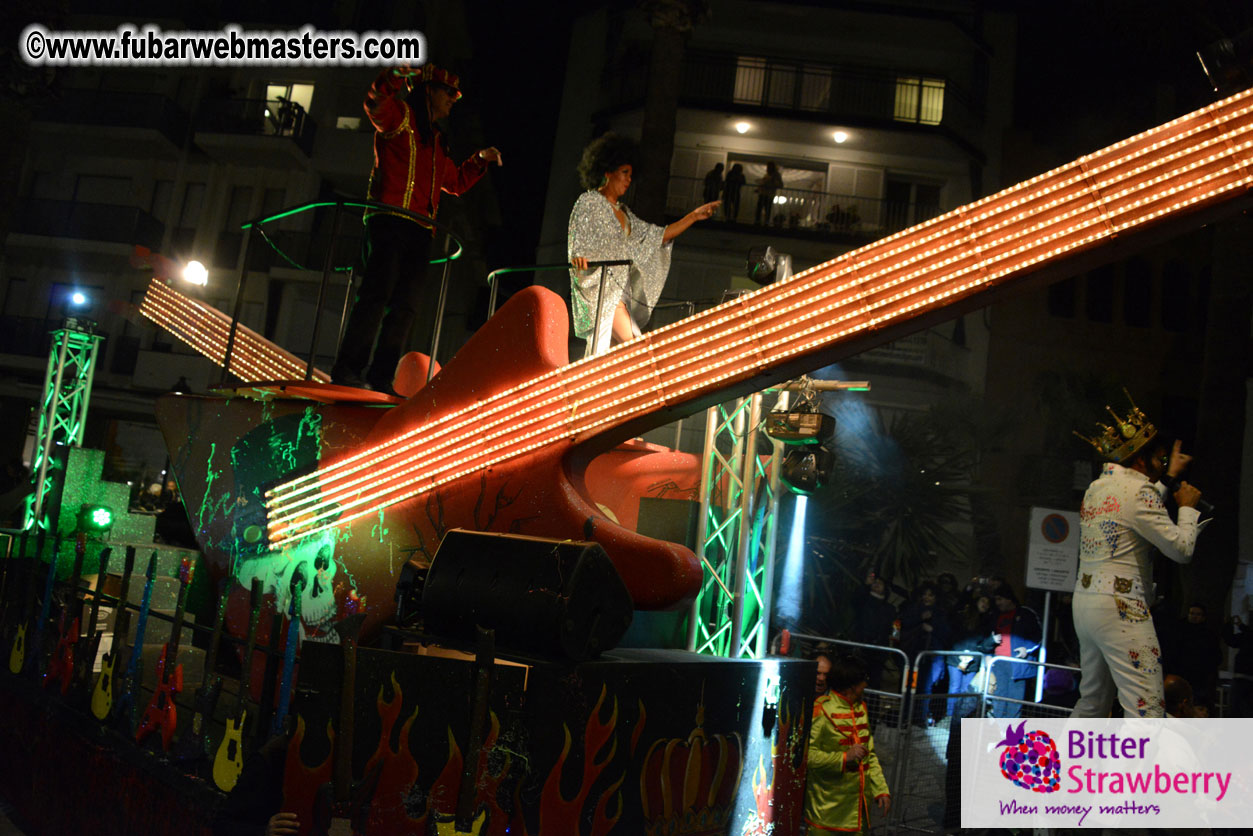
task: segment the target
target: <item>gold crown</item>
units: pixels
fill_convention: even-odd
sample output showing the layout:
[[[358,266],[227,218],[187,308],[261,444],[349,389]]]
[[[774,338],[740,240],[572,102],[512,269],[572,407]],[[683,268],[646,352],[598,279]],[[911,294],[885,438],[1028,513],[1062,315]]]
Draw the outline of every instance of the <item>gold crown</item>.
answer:
[[[1157,430],[1147,417],[1135,404],[1125,387],[1124,392],[1131,407],[1125,418],[1120,418],[1107,404],[1106,409],[1113,418],[1116,426],[1110,426],[1096,421],[1102,432],[1095,437],[1090,438],[1075,431],[1074,434],[1090,444],[1107,460],[1115,462],[1122,462],[1138,451],[1157,434]]]

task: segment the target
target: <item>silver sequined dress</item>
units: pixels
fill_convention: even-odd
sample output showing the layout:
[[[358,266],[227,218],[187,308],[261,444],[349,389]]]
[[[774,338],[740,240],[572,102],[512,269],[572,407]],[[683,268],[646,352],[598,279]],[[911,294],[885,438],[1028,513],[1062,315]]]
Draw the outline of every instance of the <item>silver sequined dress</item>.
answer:
[[[570,214],[568,236],[568,258],[583,257],[589,260],[632,260],[633,266],[607,268],[598,347],[591,346],[601,269],[570,270],[572,311],[576,336],[589,341],[588,355],[606,350],[609,345],[614,311],[619,301],[624,302],[635,324],[640,327],[646,324],[662,292],[670,264],[672,242],[663,242],[664,228],[639,220],[623,202],[617,204],[626,215],[628,230],[623,230],[608,200],[598,190],[588,190],[578,198]]]

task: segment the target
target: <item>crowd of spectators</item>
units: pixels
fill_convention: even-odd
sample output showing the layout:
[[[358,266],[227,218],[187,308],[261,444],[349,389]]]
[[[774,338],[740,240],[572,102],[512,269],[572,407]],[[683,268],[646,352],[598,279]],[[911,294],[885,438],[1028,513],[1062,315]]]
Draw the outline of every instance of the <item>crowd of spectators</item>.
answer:
[[[956,651],[960,654],[924,656],[911,690],[920,695],[980,693],[988,673],[983,654],[1007,657],[1007,661],[993,664],[987,693],[996,697],[990,705],[995,716],[1020,717],[1023,702],[1033,702],[1037,660],[1046,628],[1036,611],[1020,603],[1014,586],[1001,577],[976,577],[962,588],[953,574],[944,573],[906,590],[871,571],[853,598],[853,615],[848,640],[869,646],[898,648],[913,663],[923,651]],[[1160,642],[1163,674],[1177,676],[1189,685],[1191,716],[1217,716],[1220,676],[1224,663],[1223,644],[1236,651],[1226,716],[1253,717],[1253,631],[1237,616],[1216,627],[1202,604],[1192,603],[1182,618],[1172,619],[1164,606],[1154,610]],[[1078,668],[1078,643],[1074,633],[1069,593],[1054,595],[1046,645],[1048,662]],[[1073,707],[1078,695],[1078,675],[1071,671],[1051,667],[1044,675],[1042,702],[1062,708]],[[933,725],[943,716],[966,716],[974,710],[974,700],[923,698],[912,713],[915,725]],[[900,684],[899,663],[886,653],[865,653],[870,669],[870,690],[892,690]]]

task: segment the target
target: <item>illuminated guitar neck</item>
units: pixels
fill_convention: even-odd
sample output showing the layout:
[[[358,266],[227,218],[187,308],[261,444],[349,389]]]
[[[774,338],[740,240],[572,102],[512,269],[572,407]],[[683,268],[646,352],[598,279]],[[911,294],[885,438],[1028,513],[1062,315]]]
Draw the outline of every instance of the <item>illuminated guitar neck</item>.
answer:
[[[141,313],[173,334],[219,366],[224,366],[231,319],[214,308],[177,291],[158,278],[153,277],[140,308]],[[243,325],[238,323],[232,348],[230,373],[245,382],[299,380],[304,378],[306,363]],[[330,375],[315,369],[312,380],[322,383],[330,383]]]
[[[619,346],[606,353],[555,370],[267,491],[269,540],[272,546],[351,522],[464,477],[553,444],[586,439],[645,414],[690,403],[748,381],[766,386],[803,360],[969,298],[1032,271],[1102,245],[1121,234],[1145,230],[1171,217],[1242,196],[1253,183],[1249,168],[1253,152],[1253,91],[1248,90],[971,204],[800,273],[784,283],[764,288]]]

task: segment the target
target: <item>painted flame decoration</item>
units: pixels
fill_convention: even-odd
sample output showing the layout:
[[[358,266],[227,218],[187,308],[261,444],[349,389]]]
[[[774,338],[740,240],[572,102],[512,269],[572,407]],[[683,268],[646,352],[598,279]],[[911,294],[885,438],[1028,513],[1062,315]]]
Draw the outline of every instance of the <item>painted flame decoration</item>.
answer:
[[[613,738],[606,755],[597,761],[596,756],[613,737],[618,718],[618,705],[615,697],[610,717],[603,724],[599,719],[608,689],[602,685],[601,693],[586,722],[582,780],[575,797],[567,799],[561,792],[562,773],[571,749],[571,735],[568,727],[563,723],[564,741],[562,752],[548,776],[542,789],[539,826],[535,836],[546,834],[581,834],[580,820],[584,805],[597,779],[614,760],[617,750],[617,739]],[[611,784],[597,799],[589,836],[607,836],[622,815],[622,800],[618,791],[624,779],[625,774]],[[608,804],[616,795],[617,809],[611,816],[608,812]]]

